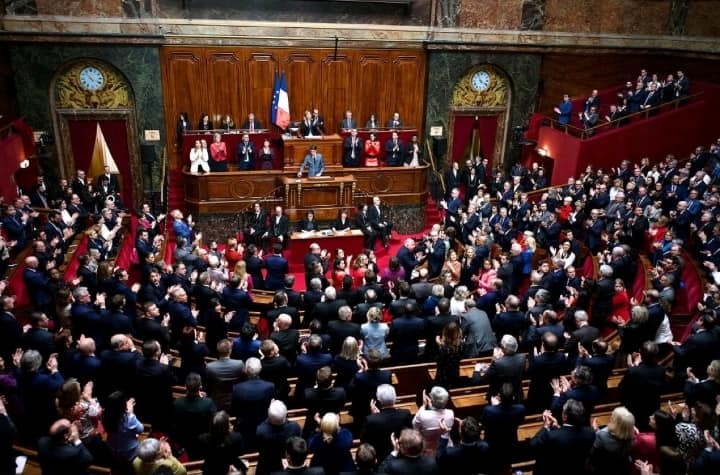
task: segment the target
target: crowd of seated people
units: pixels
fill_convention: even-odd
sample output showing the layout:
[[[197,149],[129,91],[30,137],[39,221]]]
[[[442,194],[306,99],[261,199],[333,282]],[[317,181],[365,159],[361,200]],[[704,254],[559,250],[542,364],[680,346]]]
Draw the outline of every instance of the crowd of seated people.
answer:
[[[688,252],[714,273],[720,265],[717,179],[720,162],[718,143],[708,149],[698,148],[682,166],[672,155],[658,164],[624,162],[615,170],[592,169],[563,185],[543,191],[537,203],[529,199],[534,171],[516,165],[492,193],[483,182],[468,191],[462,179],[443,203],[446,216],[425,235],[408,239],[384,268],[371,249],[357,257],[312,245],[304,259],[307,289],[298,292],[279,240],[269,242],[273,252],[261,257],[257,244],[229,241],[226,250],[204,245],[191,217],[175,209],[171,215],[178,244],[171,264],[159,259],[161,240],[156,217],[145,212],[136,240],[138,283],[128,282],[128,269],[112,268],[102,259],[102,246],[82,259],[77,281],[67,282],[52,274],[55,251],[66,240],[60,212],[46,224],[44,238],[33,237],[33,253],[26,259],[25,282],[34,299],[28,330],[15,318],[12,297],[3,298],[0,379],[3,466],[12,464],[12,440],[36,447],[44,471],[64,462],[82,474],[90,463],[112,467],[119,473],[151,474],[163,469],[184,473],[183,460],[204,460],[203,473],[243,471],[242,454],[259,451],[256,473],[298,473],[307,462],[315,473],[505,473],[518,448],[517,429],[530,414],[543,414],[544,426],[531,442],[539,473],[630,473],[633,459],[645,473],[717,473],[718,465],[716,397],[720,392],[720,327],[716,323],[720,292],[709,284],[695,329],[685,342],[676,342],[669,328]],[[391,366],[435,362],[435,376],[426,389],[416,415],[398,407]],[[619,404],[606,428],[593,427],[591,415],[608,390],[608,377],[617,364],[628,367],[618,387]],[[488,404],[459,423],[455,420],[449,392],[471,385],[483,385]],[[646,257],[654,263],[652,285],[639,301],[628,296],[640,258]],[[250,317],[254,290],[273,291],[273,310],[263,313],[256,325]],[[674,388],[684,388],[688,405],[661,412],[661,395]],[[111,236],[119,217],[109,200],[96,218]],[[488,357],[469,373],[460,370],[462,358]],[[288,418],[288,407],[305,408],[303,426]],[[615,354],[603,338],[617,330],[622,341]],[[578,275],[588,259],[598,260],[598,274]],[[674,377],[668,378],[659,358],[673,355]],[[148,427],[170,439],[139,436]],[[175,385],[185,385],[181,398],[173,395]],[[363,443],[351,457],[354,437]],[[346,406],[353,423],[342,424]]]
[[[573,112],[573,104],[570,96],[565,94],[560,104],[553,109],[557,116],[556,121],[562,125],[572,124],[573,114],[577,113],[578,120],[584,130],[592,132],[593,128],[600,124],[601,118],[610,123],[615,127],[623,125],[627,122],[625,116],[650,109],[664,103],[683,98],[688,96],[690,92],[690,83],[688,78],[682,70],[678,70],[676,75],[670,74],[664,77],[659,74],[649,75],[646,69],[642,69],[639,75],[635,81],[627,81],[621,91],[617,93],[616,102],[608,105],[602,104],[608,107],[605,114],[601,116],[601,99],[597,89],[592,90],[590,95],[582,102],[582,110]]]

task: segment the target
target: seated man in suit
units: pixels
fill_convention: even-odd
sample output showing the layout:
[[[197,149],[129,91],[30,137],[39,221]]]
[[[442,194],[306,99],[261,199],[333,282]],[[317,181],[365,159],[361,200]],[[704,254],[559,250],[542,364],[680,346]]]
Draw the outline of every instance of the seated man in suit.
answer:
[[[353,129],[356,129],[357,125],[357,121],[353,117],[352,111],[348,110],[345,113],[345,118],[341,120],[340,127],[341,131],[345,131]]]
[[[392,117],[387,121],[386,126],[388,128],[395,129],[399,129],[403,127],[403,123],[398,112],[395,112]]]
[[[241,128],[248,131],[253,132],[262,129],[262,125],[255,117],[254,113],[250,112],[248,116],[247,120],[243,123]]]

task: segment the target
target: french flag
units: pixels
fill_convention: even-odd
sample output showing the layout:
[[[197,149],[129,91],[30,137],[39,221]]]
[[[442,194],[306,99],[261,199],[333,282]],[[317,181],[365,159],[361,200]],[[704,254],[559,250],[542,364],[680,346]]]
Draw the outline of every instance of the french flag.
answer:
[[[274,123],[281,129],[287,129],[290,123],[290,112],[288,92],[286,77],[285,73],[281,73],[279,80],[275,90],[277,91],[277,105],[275,110],[274,108]]]

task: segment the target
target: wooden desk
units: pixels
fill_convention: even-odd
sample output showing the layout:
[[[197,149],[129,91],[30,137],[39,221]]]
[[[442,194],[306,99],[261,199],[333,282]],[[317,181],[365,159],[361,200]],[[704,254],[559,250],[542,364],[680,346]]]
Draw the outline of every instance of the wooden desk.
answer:
[[[355,179],[353,175],[331,177],[327,176],[301,179],[286,177],[281,177],[281,182],[284,189],[285,209],[291,222],[303,219],[307,211],[313,210],[317,221],[328,221],[337,219],[340,209],[354,210],[353,196],[355,189]]]
[[[324,249],[326,249],[334,255],[337,248],[341,248],[345,251],[346,255],[352,255],[356,256],[364,250],[364,240],[362,232],[356,229],[350,230],[352,231],[334,234],[326,231],[312,232],[295,232],[291,234],[290,243],[290,249],[293,256],[304,256],[308,251],[311,243],[316,242]],[[298,266],[302,267],[302,261],[300,258]]]
[[[305,157],[309,152],[311,146],[316,145],[318,154],[322,155],[325,165],[326,171],[338,171],[342,169],[342,151],[343,138],[337,134],[333,134],[315,138],[300,138],[292,136],[282,136],[283,145],[284,165],[285,171],[292,171],[297,172]]]

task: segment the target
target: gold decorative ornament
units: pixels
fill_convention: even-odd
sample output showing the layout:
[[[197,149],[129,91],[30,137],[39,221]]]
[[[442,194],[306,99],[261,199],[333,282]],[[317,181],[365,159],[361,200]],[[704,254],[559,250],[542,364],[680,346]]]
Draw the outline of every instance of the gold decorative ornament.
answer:
[[[127,82],[114,68],[110,68],[98,61],[87,59],[75,62],[69,65],[66,70],[59,75],[56,84],[56,107],[64,109],[126,109],[131,106],[130,101],[131,94]]]
[[[451,106],[460,107],[503,107],[508,103],[509,97],[509,85],[504,75],[497,69],[493,66],[488,64],[478,66],[470,71],[462,78],[457,83],[452,93]]]

